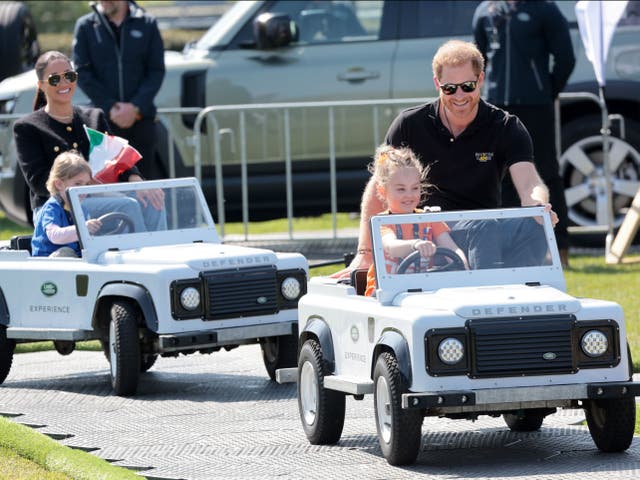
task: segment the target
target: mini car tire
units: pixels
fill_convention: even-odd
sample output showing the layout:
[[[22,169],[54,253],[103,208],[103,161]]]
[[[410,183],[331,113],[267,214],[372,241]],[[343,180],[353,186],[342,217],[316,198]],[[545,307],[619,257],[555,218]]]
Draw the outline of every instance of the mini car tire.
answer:
[[[593,400],[584,401],[584,407],[588,429],[595,444],[602,452],[620,452],[626,450],[630,445],[633,439],[636,414],[636,405],[634,396],[628,398]]]
[[[511,431],[516,432],[531,432],[539,430],[543,423],[545,416],[543,413],[535,412],[525,410],[517,414],[507,413],[503,414],[504,421]]]
[[[374,405],[377,431],[379,443],[384,456],[390,465],[401,465],[414,463],[420,451],[422,437],[421,430],[423,419],[421,412],[410,409],[403,409],[401,405],[402,394],[407,392],[407,385],[398,367],[396,356],[389,352],[384,352],[378,357],[374,371]]]
[[[111,381],[114,392],[120,396],[130,396],[136,392],[140,373],[140,347],[138,339],[138,328],[132,305],[126,301],[114,301],[110,310],[111,319],[109,330],[109,354]]]
[[[308,340],[302,346],[298,362],[298,406],[303,428],[310,443],[316,445],[336,444],[339,440],[344,426],[345,410],[345,394],[337,391],[324,388],[324,378],[326,371],[325,363],[323,359],[320,345],[314,340]]]
[[[140,359],[140,372],[143,373],[148,371],[155,363],[157,359],[158,355],[154,354],[141,354]]]
[[[142,373],[146,372],[153,367],[157,359],[158,355],[156,354],[149,354],[141,353],[140,358],[140,372]],[[109,344],[108,340],[99,339],[105,358],[110,361]]]
[[[260,344],[262,352],[263,360],[266,370],[271,380],[276,381],[276,370],[282,368],[289,368],[297,366],[297,346],[298,340],[297,335],[290,334],[276,337],[270,337],[262,339]]]
[[[104,355],[108,362],[109,360],[110,362],[109,344],[109,340],[108,338],[104,339],[101,338],[99,341]]]
[[[11,369],[15,346],[15,341],[12,339],[8,339],[6,335],[6,326],[0,326],[0,384],[2,384],[8,375]]]
[[[76,345],[74,341],[59,340],[55,340],[53,343],[55,349],[59,354],[64,356],[69,355],[75,350]]]

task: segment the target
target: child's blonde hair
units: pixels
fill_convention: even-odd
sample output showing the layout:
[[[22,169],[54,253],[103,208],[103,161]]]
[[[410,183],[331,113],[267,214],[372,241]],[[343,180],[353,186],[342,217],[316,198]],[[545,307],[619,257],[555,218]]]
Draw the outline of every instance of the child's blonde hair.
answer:
[[[407,147],[401,147],[397,148],[387,144],[382,144],[376,150],[373,161],[369,165],[368,170],[374,177],[377,184],[383,186],[387,186],[393,174],[400,168],[415,168],[418,172],[422,188],[423,195],[430,186],[427,182],[428,168],[424,167],[413,151]]]
[[[92,172],[89,164],[79,152],[75,150],[70,150],[59,154],[54,161],[45,186],[52,196],[60,193],[55,186],[55,180],[67,180],[76,176],[82,173],[88,173],[91,178]]]

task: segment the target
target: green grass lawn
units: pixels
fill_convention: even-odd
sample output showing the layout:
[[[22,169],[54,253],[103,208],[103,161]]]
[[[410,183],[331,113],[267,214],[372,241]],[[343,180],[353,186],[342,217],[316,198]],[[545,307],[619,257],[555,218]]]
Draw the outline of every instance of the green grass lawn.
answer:
[[[0,211],[0,240],[9,240],[12,236],[17,235],[32,234],[34,230],[29,228],[23,227],[18,225],[6,218],[5,214]]]
[[[0,479],[14,480],[19,479],[50,480],[89,480],[93,479],[126,480],[141,479],[133,471],[112,465],[107,461],[83,451],[66,446],[31,428],[0,417]]]
[[[292,219],[292,228],[294,232],[304,231],[325,230],[332,230],[333,226],[332,219],[330,214],[326,214],[316,217],[303,217]],[[288,232],[288,221],[281,219],[258,222],[251,222],[248,227],[248,233],[251,235],[263,234],[284,233]],[[336,228],[340,229],[347,228],[359,228],[359,218],[353,214],[343,213],[338,213],[336,216]],[[244,234],[244,225],[241,223],[229,223],[225,225],[225,234]]]
[[[0,480],[32,479],[43,480],[66,480],[71,478],[62,473],[54,472],[49,471],[37,464],[25,458],[20,456],[16,453],[8,448],[0,447]]]

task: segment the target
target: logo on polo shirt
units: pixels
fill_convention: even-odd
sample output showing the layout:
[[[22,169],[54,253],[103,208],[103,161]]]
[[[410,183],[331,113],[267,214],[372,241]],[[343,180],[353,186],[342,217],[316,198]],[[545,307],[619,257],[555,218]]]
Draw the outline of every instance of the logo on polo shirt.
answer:
[[[493,153],[491,152],[476,152],[475,155],[475,159],[479,162],[485,163],[492,160],[493,158]]]

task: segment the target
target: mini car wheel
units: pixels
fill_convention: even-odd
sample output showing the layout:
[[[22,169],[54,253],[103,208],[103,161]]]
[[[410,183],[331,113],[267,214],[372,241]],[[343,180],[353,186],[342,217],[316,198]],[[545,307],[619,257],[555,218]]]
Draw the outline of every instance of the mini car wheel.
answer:
[[[325,366],[320,346],[315,340],[307,340],[302,347],[298,362],[298,403],[300,416],[305,433],[310,443],[315,445],[324,444],[336,444],[339,440],[344,426],[345,408],[345,397],[344,393],[324,388]]]
[[[93,235],[100,236],[114,235],[127,231],[131,233],[135,233],[135,225],[130,216],[122,212],[110,212],[99,217],[98,220],[102,223],[102,227]]]
[[[402,394],[407,391],[407,387],[398,367],[397,360],[394,355],[388,352],[384,352],[378,358],[374,372],[374,401],[376,424],[379,442],[383,454],[389,464],[394,465],[412,464],[416,459],[420,450],[421,442],[421,429],[423,418],[420,411],[408,409],[402,409],[401,402]]]
[[[0,384],[4,382],[9,373],[11,368],[15,346],[15,341],[12,339],[8,339],[6,335],[6,326],[0,326]]]
[[[53,342],[55,350],[61,355],[65,356],[71,354],[75,349],[75,343],[76,342],[72,341],[57,340]]]
[[[260,343],[261,347],[264,365],[271,380],[275,381],[276,378],[275,373],[277,369],[295,367],[297,363],[297,344],[298,340],[297,335],[292,334],[275,337],[270,337],[262,339]]]
[[[111,380],[112,386],[116,394],[120,396],[128,396],[134,394],[137,388],[140,371],[140,348],[138,338],[138,329],[132,305],[126,301],[114,301],[110,310],[111,318],[109,332],[109,353]]]
[[[636,405],[634,396],[629,398],[594,400],[584,401],[584,407],[588,428],[594,442],[599,449],[605,452],[620,452],[626,450],[631,444],[634,434],[636,410]]]
[[[149,371],[155,363],[157,359],[158,355],[154,354],[149,354],[141,353],[140,358],[140,372],[143,373]],[[109,342],[105,340],[100,339],[100,341],[105,358],[109,361],[110,359],[110,355]]]
[[[530,432],[539,430],[545,418],[545,414],[535,411],[530,411],[524,410],[517,413],[507,413],[503,414],[504,421],[511,431],[516,432]]]
[[[155,354],[141,354],[140,359],[140,372],[143,373],[149,370],[154,365],[156,361],[158,356]]]

